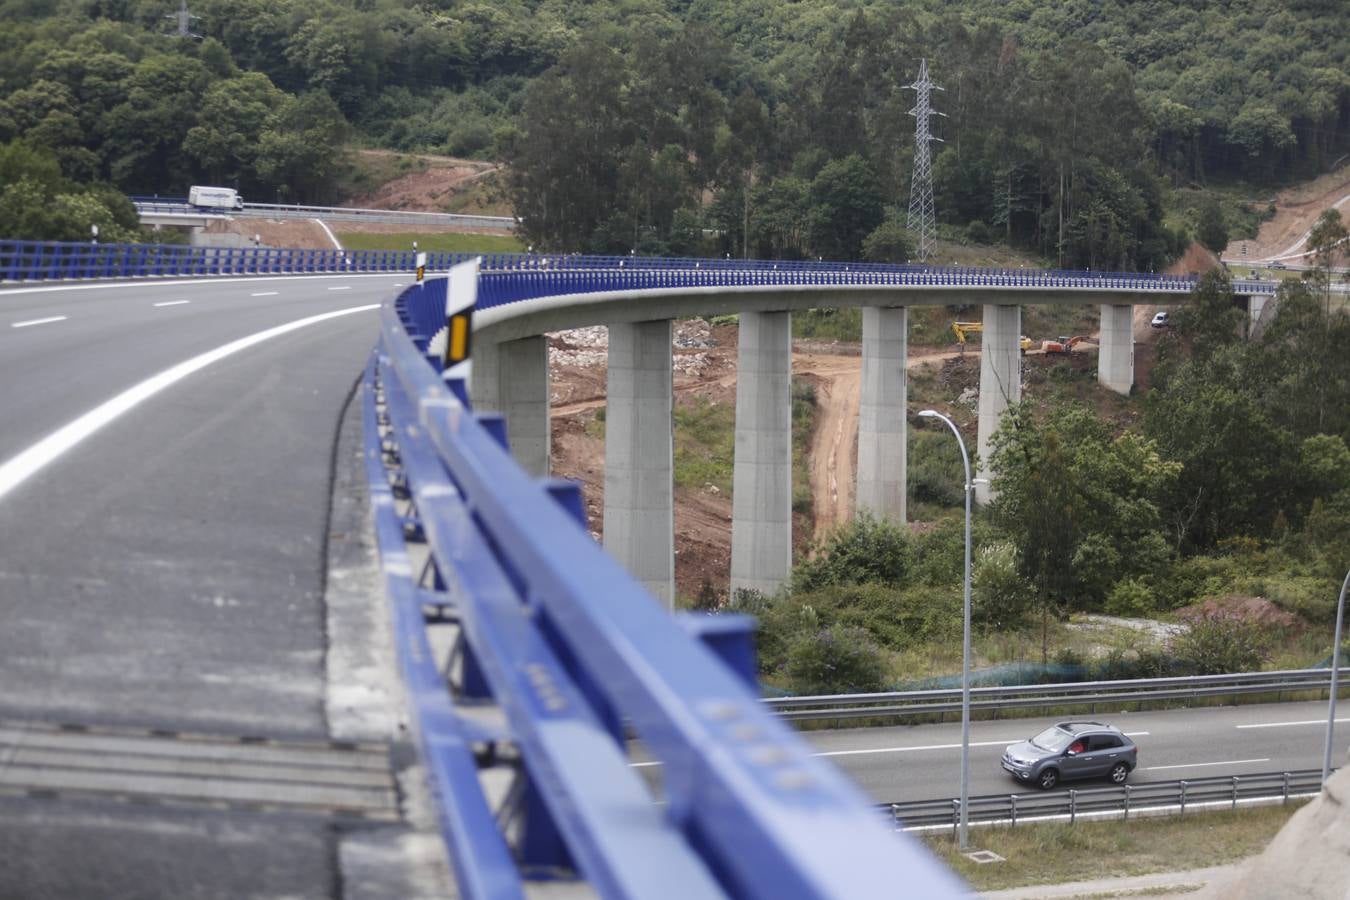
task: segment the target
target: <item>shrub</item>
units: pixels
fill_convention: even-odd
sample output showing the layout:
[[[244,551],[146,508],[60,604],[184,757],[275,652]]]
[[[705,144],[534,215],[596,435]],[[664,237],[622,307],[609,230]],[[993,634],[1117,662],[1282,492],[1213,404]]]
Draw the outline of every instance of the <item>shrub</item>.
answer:
[[[1259,624],[1225,614],[1211,614],[1194,618],[1186,630],[1174,636],[1169,643],[1170,652],[1185,664],[1194,674],[1203,675],[1224,674],[1259,670],[1267,655],[1269,639]]]
[[[1030,584],[1019,574],[1016,548],[1009,542],[999,542],[980,548],[973,561],[972,588],[972,623],[974,627],[989,630],[1015,629],[1028,623],[1034,603],[1034,594]]]
[[[799,635],[788,650],[787,673],[792,691],[801,694],[867,693],[883,690],[886,682],[886,675],[881,653],[864,630],[846,626],[836,626],[810,634]]]
[[[792,576],[792,592],[815,590],[830,585],[843,585],[875,582],[897,586],[904,581],[911,564],[911,557],[905,531],[890,523],[879,521],[864,513],[830,534],[823,550],[813,558],[800,562]]]
[[[1149,617],[1155,612],[1155,600],[1152,590],[1142,580],[1131,578],[1117,582],[1108,595],[1106,602],[1106,611],[1114,615],[1132,617]]]

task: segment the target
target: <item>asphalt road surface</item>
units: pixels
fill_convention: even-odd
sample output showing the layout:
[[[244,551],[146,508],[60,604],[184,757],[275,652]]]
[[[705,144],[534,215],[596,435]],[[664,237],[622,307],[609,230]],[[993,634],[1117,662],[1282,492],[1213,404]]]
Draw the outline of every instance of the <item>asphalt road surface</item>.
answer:
[[[1139,767],[1130,775],[1131,784],[1321,768],[1328,708],[1325,703],[1286,703],[1102,714],[1072,717],[1110,723],[1132,737],[1139,749]],[[948,799],[959,795],[961,725],[957,722],[935,725],[813,732],[806,735],[819,752],[845,770],[877,803]],[[1066,717],[972,721],[970,740],[970,795],[978,796],[1030,791],[1036,788],[1016,782],[1001,769],[999,761],[1007,745],[1030,737],[1045,727]],[[1343,761],[1350,746],[1350,708],[1339,714],[1333,760]],[[1063,789],[1084,784],[1068,783]]]
[[[364,685],[332,684],[333,622],[325,599],[333,479],[348,478],[360,421],[342,416],[378,334],[376,304],[392,296],[405,275],[292,277],[0,289],[0,604],[0,720],[22,732],[25,723],[143,730],[150,735],[202,732],[247,742],[333,739],[330,694]],[[306,897],[399,895],[415,891],[400,879],[408,836],[396,830],[340,826],[325,816],[121,803],[87,795],[4,790],[0,803],[0,897]],[[340,436],[350,451],[337,457]]]

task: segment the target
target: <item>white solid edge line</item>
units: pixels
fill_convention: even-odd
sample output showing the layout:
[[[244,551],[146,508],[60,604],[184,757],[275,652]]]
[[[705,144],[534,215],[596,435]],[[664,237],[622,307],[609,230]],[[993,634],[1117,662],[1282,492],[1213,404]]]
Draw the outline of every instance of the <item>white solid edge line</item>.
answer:
[[[157,302],[152,305],[155,307],[164,307],[188,304],[192,301],[189,300],[182,299],[177,300]]]
[[[1227,760],[1221,761],[1198,763],[1143,767],[1142,771],[1157,771],[1182,768],[1215,766],[1270,762],[1270,758],[1259,758],[1257,759]]]
[[[61,315],[11,323],[11,328],[21,328],[38,325],[62,321],[67,320],[67,316]]]
[[[818,757],[826,757],[924,751],[960,749],[961,743],[944,744],[850,750],[826,751],[811,754]],[[1022,737],[1009,740],[970,742],[969,747],[1006,746],[1019,742]],[[631,768],[639,768],[661,765],[659,761],[629,763]],[[1123,732],[1127,736],[1134,737],[1151,735],[1146,731],[1140,732]]]
[[[1237,729],[1276,728],[1277,727],[1296,726],[1319,725],[1325,726],[1327,723],[1327,719],[1320,719],[1316,720],[1306,720],[1281,722],[1250,724],[1239,725],[1233,726]],[[1346,718],[1337,718],[1334,722],[1339,723],[1350,722],[1350,717]]]
[[[369,304],[306,317],[241,338],[187,360],[148,378],[108,400],[77,418],[0,465],[0,498],[60,456],[100,429],[139,404],[188,376],[214,363],[272,338],[327,320],[379,308],[379,304]]]
[[[259,283],[281,281],[314,281],[338,279],[374,279],[404,277],[411,273],[385,272],[375,273],[298,274],[263,276],[204,276],[197,278],[181,277],[167,281],[122,281],[111,283],[87,284],[89,283],[47,285],[31,287],[0,287],[0,297],[23,294],[68,291],[99,290],[194,286],[220,284]]]

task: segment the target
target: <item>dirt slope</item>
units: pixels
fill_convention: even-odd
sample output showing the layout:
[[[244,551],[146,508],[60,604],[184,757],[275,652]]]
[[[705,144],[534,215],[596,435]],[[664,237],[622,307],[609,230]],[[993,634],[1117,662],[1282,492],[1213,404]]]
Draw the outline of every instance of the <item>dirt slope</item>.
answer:
[[[1336,207],[1342,211],[1343,217],[1350,213],[1350,166],[1344,166],[1336,171],[1279,193],[1274,199],[1276,213],[1272,219],[1262,224],[1255,239],[1233,240],[1223,252],[1223,259],[1232,261],[1245,259],[1254,261],[1289,257],[1306,251],[1305,239],[1308,232],[1321,214],[1328,208]],[[1247,251],[1246,256],[1242,257],[1242,246],[1245,242]]]

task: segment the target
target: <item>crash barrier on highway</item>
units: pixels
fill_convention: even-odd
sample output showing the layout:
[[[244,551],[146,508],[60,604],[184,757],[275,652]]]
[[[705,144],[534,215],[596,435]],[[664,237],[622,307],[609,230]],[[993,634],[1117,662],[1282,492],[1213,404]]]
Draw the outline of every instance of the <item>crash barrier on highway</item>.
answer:
[[[674,618],[590,538],[577,485],[529,477],[509,456],[503,418],[468,408],[463,383],[446,381],[426,345],[445,318],[447,280],[436,279],[406,289],[381,311],[381,334],[362,389],[367,471],[381,559],[420,749],[438,805],[443,836],[462,892],[466,897],[522,897],[525,883],[544,878],[581,878],[601,897],[682,897],[807,898],[876,896],[955,897],[963,890],[954,877],[913,841],[887,828],[861,793],[758,702],[748,620],[736,616]],[[659,768],[635,768],[629,752],[636,745]],[[660,801],[642,777],[641,772],[657,774]],[[504,779],[510,786],[494,793],[483,788]]]
[[[844,263],[518,254],[426,253],[427,272],[446,271],[452,266],[478,257],[482,274],[478,303],[479,309],[528,299],[577,294],[631,293],[642,290],[794,286],[980,288],[1146,292],[1184,295],[1195,286],[1195,277],[1128,273]],[[412,272],[418,263],[415,251],[361,251],[201,247],[177,245],[64,242],[0,241],[0,281],[180,276]],[[1271,294],[1275,289],[1273,282],[1236,281],[1233,288],[1241,294]]]
[[[245,203],[242,209],[201,207],[189,204],[186,198],[168,198],[133,196],[132,200],[140,214],[175,215],[188,215],[219,212],[232,217],[248,217],[278,219],[308,219],[317,218],[333,221],[358,221],[403,224],[420,224],[444,227],[475,228],[490,230],[514,230],[517,221],[512,217],[468,215],[464,214],[386,210],[350,207],[331,207],[289,204]]]
[[[1321,769],[1120,785],[1081,788],[1059,791],[973,797],[969,798],[969,823],[1015,824],[1049,820],[1076,823],[1079,818],[1098,819],[1109,816],[1126,818],[1139,812],[1180,814],[1201,809],[1236,808],[1243,803],[1276,799],[1283,801],[1316,795],[1321,789]],[[938,800],[889,804],[886,808],[897,827],[910,830],[960,824],[960,799]]]
[[[1330,668],[1232,674],[1049,684],[980,687],[971,689],[971,710],[997,712],[1001,710],[1169,701],[1326,690],[1330,687]],[[764,703],[783,718],[795,720],[903,717],[958,712],[962,709],[960,687],[929,690],[845,695],[804,696],[766,699]],[[1344,686],[1350,676],[1350,667],[1341,667],[1338,680]]]

